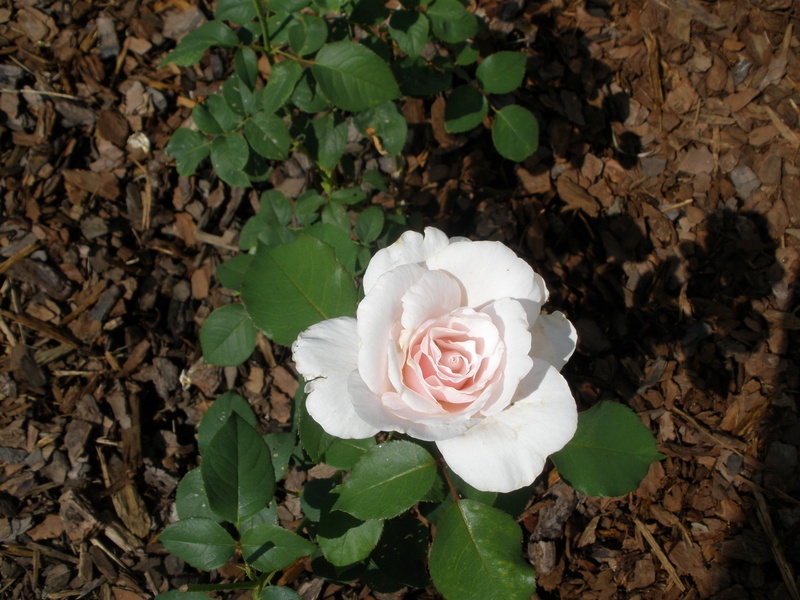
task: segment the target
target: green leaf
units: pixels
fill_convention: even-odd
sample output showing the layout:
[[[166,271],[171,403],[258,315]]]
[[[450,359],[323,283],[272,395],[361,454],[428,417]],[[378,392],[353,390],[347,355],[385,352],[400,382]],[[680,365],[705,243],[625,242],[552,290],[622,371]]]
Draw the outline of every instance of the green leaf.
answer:
[[[219,265],[216,270],[216,274],[222,286],[232,291],[239,292],[246,272],[252,259],[252,255],[246,254],[242,254],[234,257]]]
[[[331,104],[325,96],[321,92],[310,70],[306,70],[298,82],[293,91],[291,98],[291,103],[302,111],[310,114],[314,114],[330,108]]]
[[[388,187],[386,183],[385,176],[380,172],[376,170],[370,170],[363,173],[362,177],[362,181],[376,189],[384,192],[388,191]]]
[[[533,569],[522,557],[520,550],[522,542],[521,530],[514,520],[504,512],[471,500],[461,500],[448,508],[437,526],[437,533],[430,550],[429,565],[431,576],[435,586],[448,600],[470,600],[476,598],[501,598],[505,600],[529,600],[535,588],[535,575]]]
[[[526,109],[517,105],[510,105],[503,108],[495,114],[492,130],[492,139],[497,150],[504,158],[518,162],[525,159],[535,152],[538,147],[539,127],[535,116]]]
[[[263,92],[262,99],[262,107],[265,113],[270,114],[274,113],[286,103],[292,95],[294,89],[304,72],[304,70],[299,63],[293,60],[287,60],[273,65],[268,83]]]
[[[330,202],[323,208],[320,216],[323,223],[336,227],[349,234],[351,227],[350,219],[346,209],[341,204]]]
[[[341,439],[333,437],[332,441],[325,450],[323,457],[323,461],[329,465],[339,469],[351,469],[357,462],[368,450],[376,445],[375,438],[355,439]]]
[[[399,155],[405,144],[408,131],[407,121],[394,102],[387,102],[354,116],[353,120],[355,125],[363,135],[378,137],[384,153],[393,156]]]
[[[373,52],[362,45],[349,41],[340,41],[323,46],[316,56],[312,71],[323,93],[340,109],[354,112],[358,112],[400,97],[400,90],[388,65]]]
[[[426,14],[431,23],[431,28],[435,36],[448,43],[458,43],[473,37],[478,33],[479,27],[477,18],[471,13],[457,0],[435,0],[427,9]]]
[[[368,196],[366,192],[359,186],[353,186],[351,187],[339,189],[330,194],[331,201],[345,205],[353,205],[366,200]]]
[[[450,88],[452,84],[452,74],[449,70],[443,71],[438,70],[431,66],[423,59],[407,57],[392,64],[392,69],[404,95],[422,98],[442,92]]]
[[[293,20],[288,30],[289,42],[291,49],[299,56],[307,56],[316,52],[323,46],[328,36],[328,28],[324,19],[314,15],[303,14]]]
[[[308,227],[303,232],[326,243],[333,248],[337,259],[351,275],[354,275],[357,255],[358,247],[351,238],[349,234],[334,226],[323,223],[319,223]]]
[[[195,568],[209,571],[220,567],[229,561],[234,554],[235,542],[225,529],[213,520],[202,518],[189,518],[170,525],[159,536],[160,541],[168,551]]]
[[[476,62],[480,56],[480,52],[475,43],[467,42],[462,42],[458,44],[455,44],[453,50],[455,57],[454,64],[458,66],[467,66]]]
[[[331,491],[336,486],[337,482],[334,478],[308,480],[304,486],[301,497],[301,506],[304,516],[314,523],[320,520],[323,509]]]
[[[242,170],[247,163],[249,155],[249,147],[247,141],[237,133],[229,133],[216,137],[211,143],[211,162],[218,176],[229,185],[243,187],[249,187],[250,180]]]
[[[245,174],[249,179],[251,183],[256,183],[268,181],[271,176],[273,171],[272,166],[268,163],[266,159],[256,152],[254,151],[249,152],[248,161],[243,170]]]
[[[245,124],[244,129],[245,136],[254,150],[267,159],[283,161],[288,158],[292,141],[286,123],[279,116],[261,111],[252,116]]]
[[[224,520],[236,524],[254,515],[268,505],[274,494],[275,488],[274,470],[271,461],[269,448],[264,440],[250,424],[236,414],[232,414],[217,432],[207,447],[200,467],[209,501],[209,505],[214,513]]]
[[[222,94],[224,99],[231,111],[242,117],[247,115],[254,110],[254,94],[241,78],[234,74],[223,84]]]
[[[201,474],[199,469],[195,468],[187,473],[181,480],[177,488],[175,504],[179,519],[183,520],[194,517],[199,517],[218,521],[217,517],[209,507],[208,500],[205,490]]]
[[[362,211],[359,215],[355,228],[355,232],[361,242],[368,244],[376,240],[379,236],[383,228],[385,220],[383,209],[378,206],[370,206]]]
[[[238,76],[251,90],[255,89],[258,77],[258,58],[254,50],[247,46],[242,46],[236,52],[234,59],[234,64],[235,72]]]
[[[275,477],[276,481],[280,481],[286,474],[290,460],[296,445],[296,437],[294,433],[288,432],[275,432],[263,436],[270,449],[271,455],[271,459],[275,473]]]
[[[270,10],[277,12],[290,13],[295,13],[305,8],[311,4],[311,0],[270,0],[269,6]]]
[[[273,188],[262,193],[260,200],[260,209],[259,216],[266,224],[287,226],[291,221],[293,209],[290,200],[286,197],[284,193]]]
[[[434,482],[436,471],[436,461],[422,446],[406,441],[397,441],[378,445],[365,454],[354,467],[350,478],[340,487],[340,494],[334,508],[348,513],[362,520],[392,518],[403,512],[418,502],[428,491]]]
[[[197,167],[205,158],[209,156],[211,144],[209,140],[205,135],[187,128],[180,128],[175,131],[166,147],[166,153],[176,159],[176,167],[179,174],[185,176],[193,175]]]
[[[357,258],[357,263],[359,270],[366,270],[370,261],[372,257],[372,253],[369,248],[365,247],[361,247],[359,251]]]
[[[215,435],[234,413],[243,419],[252,426],[256,428],[257,422],[255,414],[246,400],[234,392],[226,392],[217,398],[204,415],[198,427],[197,437],[199,452],[204,455],[209,444]]]
[[[210,135],[217,135],[232,131],[239,127],[242,117],[234,112],[221,94],[212,94],[202,103],[195,106],[192,113],[192,117],[194,122],[201,131]]]
[[[216,94],[206,99],[206,102],[195,105],[192,111],[192,119],[194,123],[200,131],[208,135],[216,135],[224,133],[226,131],[211,113],[207,104],[210,98],[221,98]],[[229,110],[227,105],[223,103],[225,109]],[[236,115],[230,112],[234,119],[236,119]]]
[[[284,46],[288,44],[288,26],[294,18],[295,17],[287,11],[277,11],[267,18],[267,33],[273,47]],[[273,8],[274,0],[269,0],[271,10],[276,10]]]
[[[266,523],[274,525],[278,525],[277,506],[274,498],[266,507],[251,517],[241,522],[237,528],[240,534],[241,535],[249,529]]]
[[[269,586],[262,589],[257,599],[255,600],[302,600],[301,598],[293,589],[281,586]]]
[[[329,172],[333,171],[343,156],[347,142],[348,124],[340,115],[329,112],[312,120],[307,131],[306,146],[312,158],[324,171]]]
[[[365,559],[375,547],[381,535],[383,524],[380,520],[363,522],[348,514],[337,510],[332,510],[328,512],[323,511],[318,527],[316,540],[326,559],[335,566],[339,567],[349,565]],[[334,499],[336,494],[331,494]]]
[[[298,559],[309,555],[314,551],[315,547],[311,542],[279,526],[266,523],[252,527],[241,536],[242,555],[245,562],[261,571],[268,572],[280,570],[289,566]]]
[[[445,108],[445,128],[448,133],[462,133],[470,130],[480,125],[488,110],[488,103],[485,97],[468,84],[454,89],[447,101]]]
[[[487,57],[478,67],[476,71],[476,76],[482,88],[489,93],[498,94],[510,93],[521,85],[524,77],[527,59],[526,55],[520,52],[500,51]]]
[[[248,219],[242,228],[239,236],[238,245],[243,251],[248,251],[255,247],[258,243],[260,236],[268,226],[257,214]],[[244,281],[245,272],[242,281]],[[248,254],[252,259],[252,255]],[[237,291],[241,292],[241,288]]]
[[[221,20],[228,20],[238,25],[242,25],[256,18],[257,14],[255,2],[252,0],[217,0],[215,11],[215,18]]]
[[[239,40],[235,32],[221,21],[213,20],[202,25],[182,38],[174,50],[167,55],[158,65],[163,66],[172,62],[179,66],[187,67],[198,63],[207,49],[216,46],[231,48],[239,45]]]
[[[319,219],[319,210],[325,202],[325,198],[314,190],[308,190],[295,200],[295,213],[299,224],[304,225],[308,225]]]
[[[395,10],[390,19],[389,18],[388,30],[392,38],[397,44],[400,49],[408,55],[414,57],[418,57],[428,40],[430,24],[428,19],[424,14],[414,11]]]
[[[236,31],[240,41],[241,47],[250,47],[250,45],[255,46],[261,40],[263,33],[260,22],[256,19],[243,24]],[[269,23],[266,24],[269,31]]]
[[[249,250],[261,242],[271,247],[293,242],[296,236],[288,227],[291,220],[293,210],[290,200],[281,192],[273,189],[262,193],[259,212],[248,220],[240,232],[239,245],[243,250]]]
[[[202,325],[200,332],[200,340],[205,362],[212,365],[221,366],[236,366],[241,364],[249,358],[255,348],[257,336],[257,331],[242,304],[228,304],[213,311]]]
[[[294,242],[271,248],[259,243],[242,288],[242,297],[248,312],[256,326],[276,342],[287,346],[291,344],[299,333],[311,325],[325,319],[355,314],[356,292],[353,280],[335,256],[333,249],[328,245],[310,236],[300,235]]]
[[[651,463],[664,458],[657,450],[654,438],[635,413],[624,405],[612,402],[603,402],[579,414],[577,433],[567,446],[551,457],[559,472],[575,489],[589,496],[620,496],[636,490],[646,474]]]

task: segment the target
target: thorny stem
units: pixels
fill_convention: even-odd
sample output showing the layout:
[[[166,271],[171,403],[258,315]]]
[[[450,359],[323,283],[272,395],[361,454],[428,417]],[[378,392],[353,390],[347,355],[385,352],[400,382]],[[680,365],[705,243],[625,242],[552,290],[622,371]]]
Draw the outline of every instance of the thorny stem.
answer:
[[[459,504],[460,499],[457,491],[450,477],[446,467],[443,459],[441,459],[442,471],[444,477],[446,481],[456,504]]]
[[[272,48],[267,25],[268,13],[263,0],[252,0],[261,27],[266,58],[271,65],[272,62]]]

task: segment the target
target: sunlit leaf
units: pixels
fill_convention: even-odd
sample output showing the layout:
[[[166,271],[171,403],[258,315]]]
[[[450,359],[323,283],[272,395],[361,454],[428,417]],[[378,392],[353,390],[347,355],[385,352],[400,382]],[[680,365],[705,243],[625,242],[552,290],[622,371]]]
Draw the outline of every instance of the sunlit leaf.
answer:
[[[228,532],[220,525],[213,520],[202,518],[189,518],[170,525],[159,535],[159,540],[169,552],[196,568],[208,571],[215,569],[225,564],[233,555],[236,543]]]
[[[199,62],[206,50],[214,46],[227,47],[236,47],[239,43],[239,39],[233,30],[219,20],[212,20],[202,25],[182,38],[176,48],[165,57],[158,65],[163,66],[172,62],[179,66],[191,66]]]
[[[228,304],[217,309],[209,315],[200,330],[200,340],[205,361],[209,364],[220,366],[235,366],[244,362],[252,353],[256,343],[257,331],[245,309],[241,304]]]
[[[211,510],[223,520],[236,524],[252,516],[268,505],[274,495],[275,487],[274,470],[271,462],[269,446],[252,426],[236,414],[232,414],[217,432],[206,448],[200,468]]]
[[[633,411],[624,405],[612,402],[603,402],[579,414],[577,431],[572,440],[562,450],[551,456],[561,475],[578,491],[591,496],[620,496],[636,490],[647,472],[651,463],[664,457],[657,451],[654,437]]]
[[[307,235],[300,235],[295,242],[274,247],[259,245],[250,266],[242,288],[242,297],[248,312],[256,326],[279,344],[290,345],[299,333],[311,325],[325,319],[351,315],[355,313],[356,292],[352,277],[336,258],[334,250],[327,244]]]
[[[334,508],[347,512],[360,519],[384,519],[394,517],[408,509],[422,498],[432,486],[436,473],[436,461],[428,452],[419,445],[406,441],[395,441],[376,446],[367,452],[356,464],[349,479],[340,487],[340,494]]]
[[[376,54],[361,44],[345,40],[325,45],[317,54],[312,70],[318,84],[324,93],[337,107],[347,111],[358,112],[399,97],[400,90],[388,65]]]
[[[499,510],[472,500],[465,499],[450,505],[437,525],[436,535],[430,549],[429,566],[432,579],[437,589],[449,600],[471,600],[477,598],[501,598],[505,600],[529,600],[535,588],[535,575],[533,569],[523,558],[521,552],[522,532],[512,517]]]

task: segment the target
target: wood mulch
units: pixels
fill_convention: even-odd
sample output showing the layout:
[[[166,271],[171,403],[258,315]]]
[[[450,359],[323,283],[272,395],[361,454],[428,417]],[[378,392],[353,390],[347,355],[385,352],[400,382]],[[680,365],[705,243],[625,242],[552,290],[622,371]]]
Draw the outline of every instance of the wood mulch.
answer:
[[[352,147],[357,169],[378,168],[393,178],[393,190],[374,201],[419,212],[449,233],[506,241],[531,260],[551,288],[551,306],[566,311],[579,330],[580,349],[564,371],[582,408],[606,398],[631,405],[655,434],[666,460],[654,466],[636,493],[613,499],[583,498],[548,470],[521,518],[528,556],[539,573],[539,599],[799,598],[796,573],[800,562],[799,316],[796,289],[800,240],[800,7],[792,0],[511,1],[478,5],[491,27],[486,43],[527,51],[530,75],[520,100],[537,111],[542,129],[541,151],[518,166],[488,154],[485,133],[450,137],[442,125],[442,101],[404,105],[413,131],[402,163],[380,158],[371,147]],[[240,368],[220,369],[203,365],[197,331],[212,309],[232,301],[213,276],[215,266],[235,253],[238,231],[257,206],[255,192],[226,188],[207,169],[194,178],[178,178],[163,150],[172,132],[188,120],[192,105],[220,87],[230,65],[222,53],[214,53],[193,70],[156,66],[175,41],[208,18],[209,5],[182,0],[132,0],[106,3],[21,0],[0,7],[0,552],[0,598],[140,598],[205,578],[164,551],[156,536],[174,518],[173,495],[180,477],[197,463],[194,427],[217,393],[233,388],[248,398],[268,431],[289,430],[295,382],[289,352],[262,339],[253,358]],[[302,562],[282,576],[306,598],[436,597],[433,592],[384,596],[361,585],[343,587],[316,578]],[[299,157],[277,169],[271,184],[296,197],[314,178]],[[298,519],[296,502],[280,507],[284,523]],[[291,472],[286,487],[299,490],[308,474]],[[214,581],[242,576],[232,565],[212,576]]]

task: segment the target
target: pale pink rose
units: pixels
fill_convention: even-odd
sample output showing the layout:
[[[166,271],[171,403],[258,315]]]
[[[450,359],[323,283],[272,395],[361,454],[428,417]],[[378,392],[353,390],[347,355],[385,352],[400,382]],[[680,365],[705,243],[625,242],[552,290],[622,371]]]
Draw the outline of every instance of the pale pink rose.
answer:
[[[397,431],[418,439],[435,442],[450,468],[473,487],[486,491],[506,492],[528,485],[542,472],[547,456],[561,449],[573,436],[577,423],[576,404],[560,371],[575,349],[576,331],[562,313],[543,314],[540,310],[548,295],[544,280],[506,246],[498,242],[450,239],[440,230],[427,228],[424,235],[407,231],[395,244],[375,254],[363,278],[365,296],[357,309],[357,318],[335,318],[318,323],[300,334],[292,348],[297,369],[307,381],[307,411],[328,433],[341,438],[366,438],[380,431]]]

